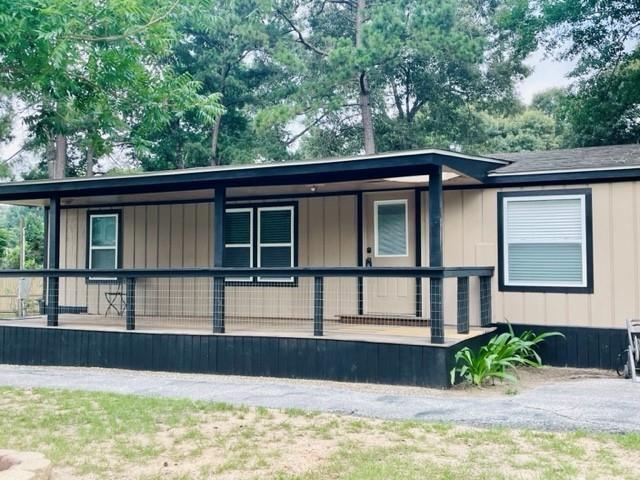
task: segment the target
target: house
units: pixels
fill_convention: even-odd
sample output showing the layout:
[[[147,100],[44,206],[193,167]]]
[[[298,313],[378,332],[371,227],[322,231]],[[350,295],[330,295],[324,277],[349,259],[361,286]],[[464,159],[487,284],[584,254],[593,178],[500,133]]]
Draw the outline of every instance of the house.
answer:
[[[541,353],[548,364],[611,368],[624,344],[624,319],[640,316],[640,145],[615,146],[480,156],[430,149],[316,161],[216,167],[121,176],[16,182],[0,185],[0,202],[42,207],[46,215],[47,269],[34,271],[2,271],[0,277],[45,277],[43,312],[28,317],[0,320],[0,362],[57,364],[320,378],[447,387],[454,353],[465,345],[479,346],[509,322],[517,329],[560,330],[567,337],[549,339]]]

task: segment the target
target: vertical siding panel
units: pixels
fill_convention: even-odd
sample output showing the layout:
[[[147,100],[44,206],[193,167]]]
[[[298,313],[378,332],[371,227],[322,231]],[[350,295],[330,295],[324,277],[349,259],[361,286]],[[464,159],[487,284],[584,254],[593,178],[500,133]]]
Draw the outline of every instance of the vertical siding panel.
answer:
[[[459,266],[463,265],[464,247],[464,233],[463,196],[462,191],[445,191],[443,194],[443,215],[444,225],[443,229],[444,261],[444,266]],[[450,325],[455,324],[457,307],[456,288],[457,282],[453,279],[445,279],[443,283],[444,306],[444,321],[446,325]]]
[[[482,245],[477,248],[477,254],[478,263],[482,265],[495,266],[494,277],[492,281],[493,317],[494,321],[503,321],[505,317],[504,304],[504,294],[498,291],[498,260],[497,256],[498,234],[497,195],[498,190],[494,189],[482,189],[482,214],[481,219]],[[479,295],[479,289],[477,290],[470,290],[470,295]]]
[[[146,257],[147,255],[147,228],[148,210],[147,206],[133,206],[134,223],[133,256],[132,262],[134,268],[145,268],[147,263]],[[136,310],[138,314],[144,312],[145,300],[148,279],[138,279],[136,282]]]
[[[344,196],[340,198],[340,266],[357,266],[357,235],[356,196]],[[342,311],[337,313],[357,314],[357,281],[353,278],[342,278],[340,281],[340,291],[343,292],[343,300]]]
[[[566,324],[567,318],[567,308],[568,295],[563,293],[549,293],[545,294],[546,312],[546,325],[562,325]]]
[[[633,205],[634,203],[633,186],[631,182],[612,183],[612,201],[610,214],[612,218],[612,227],[611,234],[613,259],[612,264],[612,271],[614,275],[613,288],[613,310],[610,325],[624,326],[625,319],[633,317],[634,313],[636,287],[635,283],[636,257],[639,245],[634,242],[633,229],[635,222]],[[598,326],[605,326],[605,323],[598,323]]]
[[[136,220],[135,207],[125,207],[123,210],[123,227],[122,225],[123,244],[122,259],[124,268],[132,268],[134,264],[135,238],[136,234]]]
[[[170,253],[170,268],[179,268],[183,266],[183,246],[184,224],[183,204],[171,205]],[[175,316],[179,315],[182,310],[182,279],[178,278],[172,278],[169,282],[169,293],[168,297],[170,301],[169,309],[170,315]]]
[[[614,325],[611,320],[613,289],[612,269],[614,264],[613,259],[613,246],[611,242],[611,235],[613,225],[612,206],[610,200],[611,184],[594,184],[592,188],[593,214],[593,241],[594,279],[594,293],[591,297],[591,307],[592,317],[589,325]]]
[[[462,203],[463,207],[463,227],[464,231],[463,242],[464,247],[462,262],[462,266],[481,266],[485,265],[484,260],[478,254],[479,246],[482,247],[482,227],[483,201],[482,191],[474,190],[462,191],[463,199]],[[470,321],[480,317],[479,280],[475,277],[469,278],[469,317]]]
[[[183,259],[182,266],[186,268],[192,268],[196,266],[196,204],[185,204],[183,210]],[[195,291],[195,282],[193,278],[182,279],[182,288],[183,314],[193,315],[197,311]]]
[[[76,258],[76,268],[87,268],[87,209],[77,209],[77,239]],[[86,279],[82,278],[79,278],[77,284],[77,305],[82,306],[88,306],[88,296]]]
[[[158,206],[148,206],[146,210],[146,226],[147,224],[145,268],[158,268],[158,242],[159,238],[158,231]],[[157,278],[148,278],[143,281],[144,288],[144,303],[142,309],[143,315],[157,315],[157,291],[159,284]]]
[[[195,266],[204,268],[209,267],[209,255],[208,255],[210,244],[210,220],[208,203],[199,203],[196,207],[196,227]],[[210,282],[208,278],[200,278],[196,280],[197,304],[198,311],[203,315],[209,316],[211,314],[210,295]]]
[[[147,265],[146,257],[147,251],[146,247],[147,225],[147,206],[136,206],[134,209],[134,224],[133,255],[132,264],[134,268],[143,268]]]
[[[524,297],[524,316],[522,319],[523,322],[531,324],[536,324],[541,325],[548,324],[547,317],[545,293],[527,293]],[[519,322],[520,318],[513,318],[512,322]]]
[[[324,252],[325,250],[324,263],[325,266],[335,266],[340,264],[340,222],[339,197],[326,197],[324,200]],[[324,289],[325,295],[325,317],[329,318],[334,316],[337,312],[337,309],[341,309],[343,300],[340,290],[340,280],[334,277],[325,279]]]
[[[158,268],[167,268],[171,266],[171,246],[172,224],[172,205],[159,205],[158,210]],[[170,294],[170,280],[167,278],[160,278],[155,292],[157,308],[158,313],[170,314],[170,305],[171,301]]]

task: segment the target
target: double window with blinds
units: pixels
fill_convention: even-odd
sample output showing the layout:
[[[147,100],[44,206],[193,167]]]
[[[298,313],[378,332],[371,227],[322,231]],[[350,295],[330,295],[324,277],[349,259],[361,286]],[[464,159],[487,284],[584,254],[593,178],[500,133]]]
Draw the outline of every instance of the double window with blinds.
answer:
[[[226,267],[253,268],[285,267],[286,268],[296,266],[296,210],[295,205],[287,204],[230,208],[226,209],[225,218],[225,240],[224,263]],[[294,277],[234,277],[227,278],[227,282],[235,282],[267,284],[281,283],[290,284],[294,282]]]

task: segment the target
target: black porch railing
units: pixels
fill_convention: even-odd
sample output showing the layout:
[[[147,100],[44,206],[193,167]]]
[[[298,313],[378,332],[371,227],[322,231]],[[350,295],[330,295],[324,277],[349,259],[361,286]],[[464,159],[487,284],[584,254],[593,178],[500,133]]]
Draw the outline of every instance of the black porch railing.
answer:
[[[103,294],[93,302],[107,302],[107,313],[115,311],[124,321],[126,330],[136,330],[138,313],[141,317],[169,315],[183,307],[181,315],[201,318],[200,327],[209,317],[209,332],[226,333],[228,319],[248,316],[269,318],[270,313],[263,308],[258,308],[250,315],[246,313],[247,307],[268,303],[281,307],[279,317],[305,319],[312,322],[313,335],[320,336],[329,333],[344,332],[341,326],[366,325],[373,330],[376,325],[429,326],[431,343],[443,343],[445,339],[444,296],[445,291],[443,283],[447,279],[456,279],[456,331],[462,335],[470,331],[470,278],[476,278],[479,308],[475,325],[482,327],[491,324],[491,287],[492,267],[410,267],[394,268],[362,267],[236,268],[181,268],[97,270],[77,269],[0,270],[0,277],[42,277],[47,279],[45,310],[48,326],[57,326],[60,313],[90,313],[74,307],[60,305],[61,289],[73,290],[73,285],[62,286],[61,281],[85,279],[87,286],[94,284],[103,285]],[[429,318],[391,314],[384,316],[363,314],[360,307],[367,290],[373,291],[385,281],[401,278],[407,285],[413,281],[416,304],[413,312],[429,311]],[[171,288],[180,292],[179,305],[172,305]],[[429,280],[429,297],[423,300],[422,283]],[[271,322],[274,329],[286,323]],[[293,310],[283,314],[281,309]],[[288,304],[281,300],[286,296]]]

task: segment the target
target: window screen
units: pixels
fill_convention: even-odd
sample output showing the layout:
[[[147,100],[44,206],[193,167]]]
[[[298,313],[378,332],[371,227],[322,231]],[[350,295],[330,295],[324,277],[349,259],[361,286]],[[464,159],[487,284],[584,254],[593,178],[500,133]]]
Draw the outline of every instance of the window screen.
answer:
[[[394,200],[392,201],[381,201],[375,202],[375,244],[376,256],[380,257],[391,256],[407,256],[407,202],[404,200]]]
[[[585,199],[584,195],[551,196],[503,197],[504,269],[505,285],[556,286],[585,287],[587,283],[586,276],[586,236]]]

